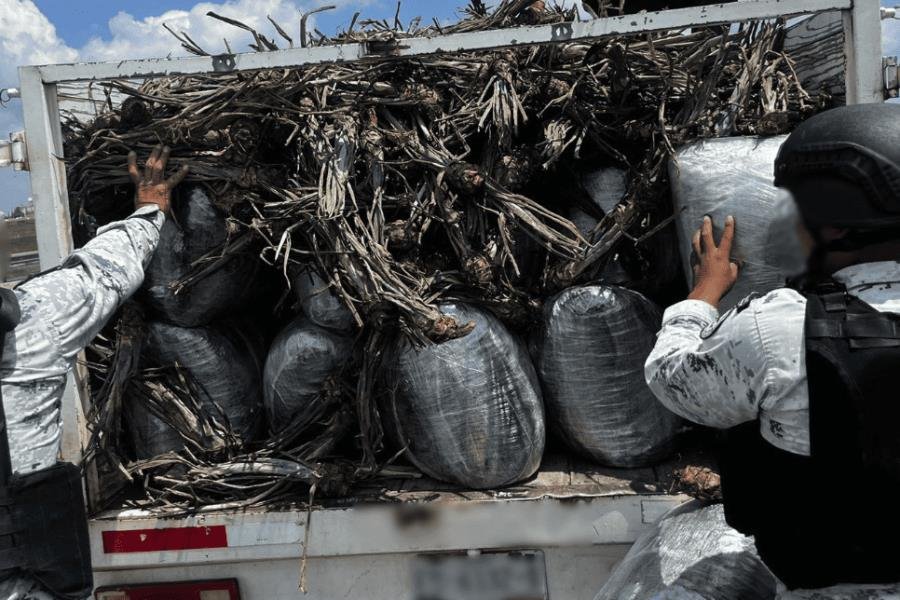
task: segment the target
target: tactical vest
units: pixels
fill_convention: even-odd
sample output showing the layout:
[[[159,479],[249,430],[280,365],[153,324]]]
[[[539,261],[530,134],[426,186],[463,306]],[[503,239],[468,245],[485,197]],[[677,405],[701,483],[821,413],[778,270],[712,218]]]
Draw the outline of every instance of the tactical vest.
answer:
[[[93,585],[86,511],[79,467],[69,463],[60,463],[50,468],[24,475],[12,473],[5,414],[0,397],[0,581],[12,577],[21,577],[38,582],[51,594],[60,599],[83,599],[91,594]],[[0,287],[0,355],[7,334],[17,326],[21,317],[15,293]]]
[[[805,338],[809,401],[811,457],[805,457],[781,450],[762,439],[757,421],[729,430],[721,470],[726,519],[731,526],[755,538],[761,558],[789,588],[817,588],[843,583],[891,583],[900,581],[900,560],[897,549],[900,539],[900,316],[879,312],[851,295],[841,286],[831,283],[807,295]]]

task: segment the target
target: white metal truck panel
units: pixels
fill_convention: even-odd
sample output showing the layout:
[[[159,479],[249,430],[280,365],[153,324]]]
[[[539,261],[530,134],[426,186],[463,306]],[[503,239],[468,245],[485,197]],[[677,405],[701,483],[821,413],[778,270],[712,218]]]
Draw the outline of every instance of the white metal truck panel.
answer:
[[[426,504],[366,505],[341,509],[313,510],[307,553],[306,580],[308,595],[300,594],[298,587],[305,534],[306,511],[220,513],[176,519],[152,518],[134,510],[90,523],[96,585],[101,586],[237,578],[244,600],[280,598],[395,600],[409,598],[415,560],[422,554],[471,551],[542,550],[550,599],[590,598],[602,585],[637,536],[666,511],[687,499],[683,496],[631,495],[580,498],[547,498]],[[216,548],[198,548],[195,538],[186,550],[138,551],[142,536],[149,541],[153,531],[189,528]],[[132,534],[130,543],[119,549],[105,545],[116,533]]]
[[[135,570],[95,571],[96,586],[108,586],[208,579],[238,579],[242,600],[276,600],[296,598],[310,600],[408,600],[410,596],[415,554],[382,554],[308,559],[306,576],[307,595],[298,590],[300,563],[298,559],[254,561],[208,565],[202,568],[176,565],[170,567]],[[628,544],[578,547],[553,547],[543,548],[549,596],[550,600],[591,600],[629,549]]]
[[[664,512],[686,500],[685,496],[640,496],[633,495],[572,499],[501,500],[430,505],[380,504],[341,509],[313,510],[307,552],[308,557],[328,557],[515,548],[574,547],[630,543]],[[90,523],[93,565],[99,571],[156,567],[171,565],[188,566],[260,560],[299,559],[303,554],[306,512],[297,510],[282,512],[256,512],[218,513],[171,519],[121,515],[117,518],[94,520]],[[173,534],[166,549],[141,550],[140,543],[142,537],[152,543],[154,533],[175,534],[178,528],[191,530],[191,539],[186,541]],[[127,537],[131,542],[117,547],[113,540]],[[136,532],[133,536],[115,536],[116,532]]]
[[[844,13],[845,39],[845,50],[847,66],[847,104],[883,102],[885,82],[882,61],[881,26],[881,10],[879,0],[854,0],[852,10]]]

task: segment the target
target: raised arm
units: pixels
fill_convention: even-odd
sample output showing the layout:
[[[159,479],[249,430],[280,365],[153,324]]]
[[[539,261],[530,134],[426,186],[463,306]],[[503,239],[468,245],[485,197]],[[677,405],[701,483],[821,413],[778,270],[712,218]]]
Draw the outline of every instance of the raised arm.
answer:
[[[53,326],[59,353],[68,360],[73,359],[93,338],[122,304],[137,291],[144,279],[144,271],[159,241],[159,233],[168,211],[171,190],[186,176],[187,166],[166,180],[164,174],[170,149],[158,146],[151,154],[143,171],[137,167],[135,152],[129,154],[128,169],[136,188],[135,213],[127,219],[110,224],[100,229],[96,237],[65,260],[61,268],[38,277],[20,286],[20,292],[39,299],[43,315]]]
[[[695,286],[687,300],[671,307],[666,311],[656,344],[645,365],[645,376],[648,384],[656,396],[667,408],[693,422],[713,427],[726,428],[757,418],[761,396],[758,392],[764,388],[765,350],[757,333],[753,312],[740,312],[736,310],[719,320],[718,304],[738,278],[738,267],[729,259],[735,231],[734,218],[728,217],[720,244],[715,243],[711,219],[707,216],[692,240],[696,259],[694,268]]]

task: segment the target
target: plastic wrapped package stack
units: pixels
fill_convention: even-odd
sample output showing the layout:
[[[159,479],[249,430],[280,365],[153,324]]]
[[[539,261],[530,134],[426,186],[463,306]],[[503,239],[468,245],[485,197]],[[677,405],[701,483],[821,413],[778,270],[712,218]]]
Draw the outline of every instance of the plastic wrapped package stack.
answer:
[[[227,239],[227,225],[225,217],[215,206],[210,196],[201,186],[187,187],[173,207],[173,214],[163,225],[157,250],[147,269],[141,299],[159,320],[183,327],[203,326],[226,315],[246,302],[256,290],[254,284],[258,261],[250,254],[237,254],[223,265],[181,291],[176,291],[172,285],[191,273],[194,263],[212,252],[219,251]]]
[[[758,556],[753,540],[727,525],[722,504],[706,506],[694,501],[673,509],[640,536],[597,595],[594,600],[648,600],[652,599],[683,600],[714,600],[723,599],[766,600],[775,599],[778,585],[776,579]]]
[[[298,270],[291,279],[291,287],[304,315],[314,324],[324,328],[342,332],[350,332],[354,327],[354,321],[353,316],[347,307],[329,288],[327,283],[313,270]]]
[[[269,350],[263,374],[263,400],[270,428],[273,433],[278,433],[288,428],[299,433],[323,416],[329,405],[322,394],[329,379],[340,373],[350,359],[352,351],[352,338],[320,327],[304,316],[300,316],[293,321],[278,334]]]
[[[177,365],[183,368],[198,392],[200,406],[211,417],[221,421],[224,416],[234,434],[242,441],[249,441],[259,434],[261,419],[261,362],[250,339],[228,324],[194,328],[183,328],[160,322],[148,323],[142,359],[147,365],[163,367]],[[131,431],[137,455],[145,457],[154,456],[163,452],[180,450],[183,446],[180,436],[144,407],[129,410]],[[143,440],[148,446],[140,446]]]
[[[402,341],[395,347],[385,372],[388,397],[382,411],[386,429],[400,448],[407,448],[407,455],[413,464],[431,477],[475,489],[487,489],[511,484],[532,476],[540,464],[545,444],[544,411],[538,381],[524,346],[493,316],[478,308],[461,304],[444,304],[441,311],[458,319],[460,323],[474,322],[474,329],[466,336],[439,344],[416,348]]]
[[[752,292],[763,294],[784,285],[786,278],[802,272],[802,253],[796,233],[797,213],[789,193],[774,187],[774,162],[778,151],[786,136],[767,138],[742,137],[705,140],[680,149],[670,167],[670,171],[683,267],[690,282],[693,277],[691,263],[691,239],[706,214],[712,216],[716,229],[716,239],[720,237],[725,218],[730,214],[736,218],[737,234],[732,256],[742,264],[742,275],[732,290],[721,301],[720,310],[727,310]]]
[[[545,304],[542,327],[531,345],[547,408],[548,423],[575,450],[602,464],[620,467],[644,466],[664,458],[673,448],[681,420],[658,402],[644,381],[643,364],[653,346],[660,323],[660,313],[652,303],[637,292],[614,286],[589,285],[565,289]]]

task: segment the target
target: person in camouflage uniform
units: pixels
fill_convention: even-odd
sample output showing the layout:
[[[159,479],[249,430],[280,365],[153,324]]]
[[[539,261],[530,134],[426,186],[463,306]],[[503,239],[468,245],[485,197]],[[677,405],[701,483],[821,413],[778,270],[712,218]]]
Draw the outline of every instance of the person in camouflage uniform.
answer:
[[[0,367],[0,377],[13,473],[25,474],[49,468],[57,463],[61,439],[61,401],[68,376],[79,353],[87,346],[124,302],[138,290],[144,280],[144,272],[158,244],[160,230],[168,213],[171,191],[187,174],[186,166],[166,180],[164,174],[170,149],[158,146],[152,152],[143,171],[138,168],[134,151],[129,154],[128,169],[136,188],[135,212],[128,218],[102,227],[95,238],[69,256],[59,268],[27,280],[15,289],[21,312],[21,323],[6,336]],[[37,583],[21,577],[13,577],[0,582],[0,600],[48,600],[53,597]]]
[[[816,115],[799,126],[782,146],[775,164],[775,185],[791,191],[799,217],[797,235],[807,259],[806,285],[777,289],[759,297],[752,295],[721,315],[718,304],[739,277],[739,266],[731,259],[736,223],[730,216],[717,243],[709,216],[694,236],[695,286],[688,299],[667,308],[655,346],[644,365],[647,383],[663,406],[695,423],[728,431],[726,449],[720,458],[725,516],[729,525],[754,539],[761,558],[785,585],[779,599],[900,599],[900,565],[894,549],[900,534],[896,504],[900,491],[900,436],[896,433],[900,410],[896,401],[900,345],[900,149],[896,142],[900,129],[900,106],[883,103],[842,107]]]

